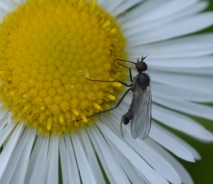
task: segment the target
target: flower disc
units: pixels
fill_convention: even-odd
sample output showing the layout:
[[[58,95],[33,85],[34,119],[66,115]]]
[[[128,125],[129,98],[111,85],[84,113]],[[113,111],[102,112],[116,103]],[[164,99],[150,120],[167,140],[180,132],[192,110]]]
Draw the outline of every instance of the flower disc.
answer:
[[[114,18],[97,5],[95,0],[91,2],[80,0],[47,0],[43,1],[37,0],[30,0],[5,17],[0,27],[0,35],[1,39],[0,50],[0,98],[3,103],[4,107],[11,110],[13,118],[16,123],[23,121],[27,126],[32,125],[41,133],[48,134],[49,132],[61,134],[68,132],[72,133],[86,125],[91,125],[94,121],[87,117],[110,107],[109,103],[115,99],[121,89],[119,83],[109,82],[98,82],[88,80],[124,80],[125,76],[126,70],[115,62],[109,51],[112,50],[114,56],[118,58],[126,58],[124,50],[125,44],[125,39],[120,31],[119,25],[115,22]]]

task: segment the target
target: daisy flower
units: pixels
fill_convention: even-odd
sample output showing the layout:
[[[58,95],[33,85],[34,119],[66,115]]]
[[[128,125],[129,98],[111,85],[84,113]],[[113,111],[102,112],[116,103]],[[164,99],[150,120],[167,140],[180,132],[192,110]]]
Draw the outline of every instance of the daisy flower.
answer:
[[[191,146],[171,132],[165,128],[169,127],[175,129],[203,142],[213,141],[213,135],[201,125],[185,115],[187,114],[213,120],[213,108],[202,104],[213,102],[213,84],[211,79],[213,71],[213,34],[189,34],[197,32],[213,24],[213,12],[202,12],[208,5],[208,1],[190,0],[157,0],[90,0],[0,0],[0,108],[0,183],[37,184],[79,183],[90,184],[96,183],[141,184],[150,183],[154,184],[183,183],[192,184],[192,180],[188,173],[171,154],[190,162],[200,159],[199,153]],[[114,57],[126,60],[135,61],[142,56],[147,56],[145,61],[148,65],[148,73],[151,79],[152,98],[152,126],[148,139],[142,140],[140,136],[136,139],[132,138],[129,125],[123,127],[123,138],[121,135],[119,126],[122,116],[128,111],[132,98],[133,93],[129,92],[117,109],[90,118],[92,115],[115,106],[126,89],[120,82],[100,82],[88,80],[107,80],[129,82],[128,70],[115,62]],[[126,66],[132,67],[129,63],[121,62]],[[137,72],[132,70],[135,77]]]

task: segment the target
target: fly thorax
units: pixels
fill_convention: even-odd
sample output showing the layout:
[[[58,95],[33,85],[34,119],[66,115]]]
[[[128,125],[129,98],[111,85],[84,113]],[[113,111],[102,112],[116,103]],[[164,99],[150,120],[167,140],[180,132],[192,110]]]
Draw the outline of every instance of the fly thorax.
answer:
[[[139,73],[138,76],[138,82],[143,90],[145,90],[150,83],[150,79],[148,75],[149,74],[143,73]]]

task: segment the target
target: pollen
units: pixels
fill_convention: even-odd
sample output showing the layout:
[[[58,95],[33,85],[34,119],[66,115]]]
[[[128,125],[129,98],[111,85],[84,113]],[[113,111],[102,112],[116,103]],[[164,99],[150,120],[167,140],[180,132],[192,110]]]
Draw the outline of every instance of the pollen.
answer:
[[[117,97],[123,88],[121,84],[113,81],[125,81],[127,70],[115,62],[113,57],[126,59],[125,47],[126,41],[122,34],[120,26],[113,17],[97,4],[97,0],[29,0],[24,4],[19,5],[17,9],[5,16],[0,26],[0,100],[5,109],[9,109],[15,123],[25,122],[26,127],[31,126],[35,128],[39,133],[46,135],[53,133],[59,134],[74,133],[80,129],[90,126],[94,123],[96,118],[88,118],[97,113],[110,108],[112,102],[118,100]],[[100,82],[102,81],[111,81],[109,82]]]

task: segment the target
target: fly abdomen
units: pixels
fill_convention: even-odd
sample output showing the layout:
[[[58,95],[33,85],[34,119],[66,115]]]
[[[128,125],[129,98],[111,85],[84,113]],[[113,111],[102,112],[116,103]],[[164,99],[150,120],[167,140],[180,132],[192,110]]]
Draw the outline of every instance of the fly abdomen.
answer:
[[[128,124],[131,119],[128,115],[129,114],[125,114],[123,117],[123,122],[126,126]]]

